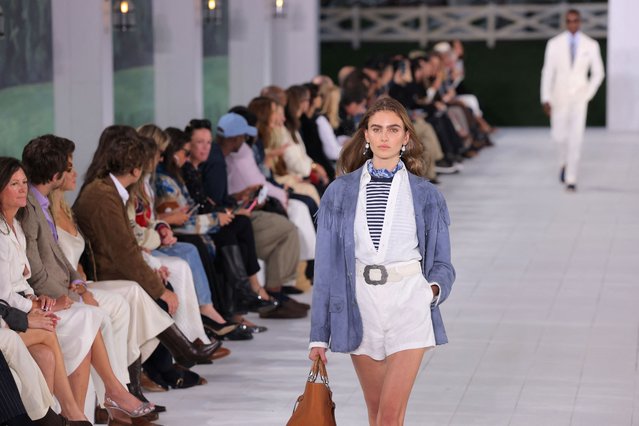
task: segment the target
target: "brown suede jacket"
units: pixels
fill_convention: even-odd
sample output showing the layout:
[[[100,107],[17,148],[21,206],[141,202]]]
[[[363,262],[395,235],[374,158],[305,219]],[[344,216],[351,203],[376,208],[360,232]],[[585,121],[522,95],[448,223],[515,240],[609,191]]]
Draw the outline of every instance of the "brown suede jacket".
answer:
[[[106,177],[92,182],[83,188],[73,207],[77,222],[84,235],[91,245],[95,259],[96,275],[102,280],[130,280],[139,283],[153,299],[157,299],[165,292],[165,287],[159,277],[145,262],[138,244],[131,228],[124,203],[110,177]]]

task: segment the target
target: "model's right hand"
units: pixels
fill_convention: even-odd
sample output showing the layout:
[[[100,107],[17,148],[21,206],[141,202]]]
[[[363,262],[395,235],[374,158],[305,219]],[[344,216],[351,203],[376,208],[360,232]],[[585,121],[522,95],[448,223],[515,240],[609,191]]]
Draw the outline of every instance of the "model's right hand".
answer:
[[[545,102],[544,104],[543,102],[543,110],[545,114],[549,117],[550,117],[551,113],[551,106],[549,102]]]
[[[309,354],[309,360],[314,361],[319,357],[320,357],[324,364],[327,364],[326,352],[326,348],[318,347],[312,347]]]

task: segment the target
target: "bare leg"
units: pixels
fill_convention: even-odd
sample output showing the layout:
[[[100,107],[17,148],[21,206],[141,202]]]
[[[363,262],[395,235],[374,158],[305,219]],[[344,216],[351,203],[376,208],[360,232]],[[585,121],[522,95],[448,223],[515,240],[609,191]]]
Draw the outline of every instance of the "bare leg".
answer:
[[[366,355],[350,355],[363,392],[367,408],[369,421],[369,425],[373,426],[377,425],[377,420],[379,409],[382,390],[387,366],[385,361],[377,361]]]
[[[270,301],[272,298],[267,292],[266,290],[261,284],[258,279],[257,274],[255,274],[251,276],[250,275],[249,280],[250,284],[253,291],[264,300]],[[280,289],[276,291],[281,291],[281,286]]]
[[[386,372],[384,376],[384,381],[381,394],[377,420],[377,426],[398,426],[403,425],[407,406],[411,391],[421,364],[426,348],[401,351],[391,355],[386,360]]]
[[[91,362],[91,353],[89,352],[75,370],[68,377],[71,388],[75,399],[80,407],[84,407],[87,393]]]
[[[87,420],[83,413],[80,409],[73,395],[68,379],[61,350],[55,333],[39,329],[28,329],[25,333],[21,333],[20,336],[25,344],[28,348],[33,345],[41,344],[45,345],[52,351],[55,361],[55,373],[53,387],[53,393],[60,403],[61,409],[61,414],[71,420]]]
[[[212,304],[207,304],[203,305],[200,305],[199,309],[201,314],[217,322],[218,323],[223,324],[226,322],[222,316],[217,311],[213,306]]]
[[[110,398],[125,410],[131,412],[138,408],[142,403],[137,398],[130,394],[118,380],[112,370],[103,340],[101,332],[98,332],[91,349],[91,363],[104,383],[106,396]]]
[[[55,378],[55,356],[52,350],[45,345],[41,344],[33,344],[28,349],[31,355],[39,367],[51,393],[53,394]]]

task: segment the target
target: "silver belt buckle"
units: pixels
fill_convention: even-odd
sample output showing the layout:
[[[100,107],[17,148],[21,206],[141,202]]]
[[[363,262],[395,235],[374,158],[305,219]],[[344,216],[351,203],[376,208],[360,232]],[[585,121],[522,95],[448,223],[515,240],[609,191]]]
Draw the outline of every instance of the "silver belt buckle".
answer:
[[[387,283],[388,276],[388,272],[384,265],[366,265],[363,272],[363,275],[366,283],[370,285],[383,285]],[[371,280],[370,275],[371,270],[379,270],[381,275],[380,280]]]

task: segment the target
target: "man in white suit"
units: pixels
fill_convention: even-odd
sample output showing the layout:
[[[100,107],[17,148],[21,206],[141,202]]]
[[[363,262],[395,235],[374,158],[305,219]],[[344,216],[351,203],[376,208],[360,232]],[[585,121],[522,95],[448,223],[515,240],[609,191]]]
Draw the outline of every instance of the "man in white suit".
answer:
[[[541,82],[541,100],[545,113],[550,117],[552,138],[558,143],[561,172],[560,179],[568,191],[576,191],[578,166],[585,127],[588,102],[593,98],[604,77],[604,69],[598,42],[579,31],[580,25],[580,13],[572,8],[566,14],[566,22],[567,30],[549,40],[546,47]]]

